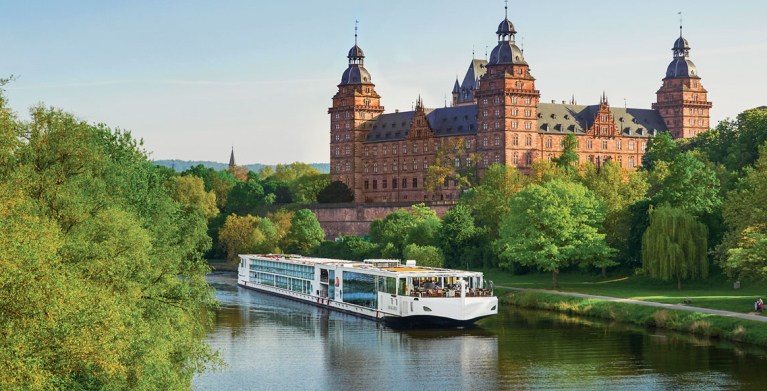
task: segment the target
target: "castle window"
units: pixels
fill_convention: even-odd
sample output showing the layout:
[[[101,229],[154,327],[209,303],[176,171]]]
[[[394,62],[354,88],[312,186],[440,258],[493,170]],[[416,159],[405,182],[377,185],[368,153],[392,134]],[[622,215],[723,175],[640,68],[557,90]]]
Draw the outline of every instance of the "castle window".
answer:
[[[531,110],[527,109],[529,110],[525,110],[525,116],[530,117],[532,116],[532,114]]]
[[[392,189],[397,189],[398,187],[398,182],[396,178],[393,178],[392,181]]]
[[[482,145],[483,147],[487,147],[488,145],[488,141],[487,137],[484,137],[482,140]]]
[[[698,101],[698,96],[699,95],[695,94],[693,96],[693,101]]]
[[[366,180],[364,182],[364,189],[367,190],[369,189],[369,182],[370,181]]]
[[[600,133],[603,135],[607,134],[607,128],[606,126],[602,126],[600,130]]]
[[[350,147],[351,146],[347,145],[345,147],[345,155],[349,155],[351,154],[350,151]]]
[[[519,109],[516,108],[512,109],[512,114],[513,116],[517,116],[518,114],[518,110]]]
[[[518,165],[519,163],[519,156],[518,152],[514,152],[513,157],[513,164]]]
[[[364,153],[366,157],[369,155],[369,148],[367,147],[365,147]]]
[[[689,125],[693,125],[694,124],[694,120],[693,119],[689,119],[689,121],[688,119]]]
[[[525,104],[528,105],[532,104],[531,103],[531,98],[526,98],[525,100]]]
[[[429,160],[425,159],[423,161],[423,168],[424,170],[428,169],[428,161]]]
[[[351,115],[350,116],[350,112],[346,112],[345,114],[345,118],[348,119],[349,119]]]
[[[500,129],[500,122],[495,122],[495,129]]]
[[[397,145],[393,145],[392,148],[392,155],[397,155]]]
[[[335,141],[340,141],[340,134],[336,133],[334,137]]]
[[[486,167],[487,167],[489,163],[488,158],[489,157],[485,156],[483,158],[483,166]]]
[[[494,98],[494,103],[496,104],[500,103],[500,97],[496,96]]]
[[[483,113],[483,117],[487,117],[488,115],[488,114],[487,110],[484,110]]]
[[[377,147],[373,147],[372,152],[373,156],[377,156],[377,152],[378,148]]]
[[[336,123],[335,125],[335,129],[338,130],[340,129],[340,124]]]
[[[553,139],[550,137],[546,139],[546,148],[552,148],[553,144]]]
[[[388,153],[388,148],[387,146],[383,146],[382,148],[383,156],[386,156]]]
[[[335,171],[336,173],[341,172],[341,165],[340,163],[336,163],[335,167]]]
[[[388,162],[383,162],[383,172],[387,172],[388,170]]]
[[[351,127],[350,123],[346,123],[345,125],[345,129],[350,129]]]
[[[527,130],[531,129],[532,124],[530,123],[532,122],[526,122],[525,125],[525,129],[529,129]]]
[[[550,163],[552,160],[552,155],[548,155],[547,158],[547,159]]]
[[[495,116],[498,117],[500,116],[500,111],[501,110],[497,109],[495,111]]]
[[[608,141],[604,140],[602,142],[602,149],[608,149]]]
[[[418,180],[415,176],[413,179],[412,177],[412,188],[417,188],[418,184]]]
[[[641,145],[642,151],[646,151],[647,147],[647,142],[645,141],[643,141]]]
[[[467,156],[466,159],[466,167],[470,167],[472,164],[471,157]]]
[[[407,187],[407,180],[406,178],[402,178],[402,184],[401,188],[404,189],[408,188]]]
[[[423,146],[423,152],[426,153],[429,151],[428,141],[424,141]]]
[[[402,149],[402,154],[407,154],[407,144],[404,144],[403,142]]]
[[[533,162],[533,154],[532,152],[528,152],[526,155],[526,165],[531,166]]]
[[[516,83],[516,88],[518,89],[522,89],[523,85],[523,83],[519,81],[517,82]]]
[[[593,144],[592,140],[587,140],[587,149],[592,149]]]
[[[525,145],[527,146],[531,146],[532,144],[532,140],[531,136],[527,135],[529,136],[526,136],[525,141]]]
[[[488,125],[487,123],[483,123],[482,128],[484,129],[482,130],[486,130],[488,129]]]
[[[373,166],[373,171],[374,173],[378,173],[378,163],[374,163]]]
[[[517,129],[518,125],[518,122],[516,121],[512,121],[512,129]]]
[[[367,173],[369,172],[368,164],[366,164],[368,163],[364,164],[364,172]]]
[[[500,162],[500,154],[496,152],[494,156],[494,162],[495,164],[499,164]]]
[[[634,141],[630,141],[628,147],[629,150],[632,151],[634,150]]]
[[[398,170],[398,162],[396,161],[395,160],[392,164],[392,170],[393,172],[397,172]]]
[[[512,98],[512,104],[517,104],[518,100],[519,99],[515,96],[513,97]]]
[[[618,161],[618,165],[621,167],[623,167],[622,156],[619,155],[617,159]]]
[[[377,180],[373,180],[372,182],[372,186],[373,190],[376,190],[377,188]]]
[[[413,153],[417,153],[418,151],[418,144],[414,142],[413,144],[413,148],[412,149]]]
[[[348,162],[345,162],[345,170],[346,172],[350,172],[350,162],[346,161]]]
[[[689,108],[689,113],[691,116],[694,112],[694,109],[693,108]]]
[[[484,98],[482,101],[482,103],[486,105],[487,103],[488,105],[488,101],[487,98]]]
[[[629,157],[628,166],[630,168],[634,168],[635,164],[635,162],[634,157]]]
[[[622,143],[619,139],[617,142],[616,140],[616,148],[617,150],[621,150],[622,148]]]
[[[494,146],[500,146],[500,137],[499,135],[495,135],[494,140]]]
[[[516,146],[519,145],[519,136],[515,134],[514,134],[512,138],[512,145]]]
[[[350,140],[350,134],[347,133],[345,136],[345,140],[348,140],[346,141]]]
[[[382,187],[383,189],[387,189],[387,184],[388,186],[387,179],[382,179]]]
[[[419,168],[417,168],[417,163],[415,159],[413,159],[412,166],[414,171],[415,171]]]

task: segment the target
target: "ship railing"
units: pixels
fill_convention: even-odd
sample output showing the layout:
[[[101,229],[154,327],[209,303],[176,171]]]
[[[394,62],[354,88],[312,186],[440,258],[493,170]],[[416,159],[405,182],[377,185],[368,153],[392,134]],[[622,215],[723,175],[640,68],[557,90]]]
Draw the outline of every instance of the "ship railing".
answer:
[[[441,298],[441,297],[454,298],[461,298],[461,291],[457,289],[426,289],[416,288],[411,290],[409,296],[414,297]],[[485,297],[492,296],[492,290],[484,288],[468,288],[466,291],[466,297]]]

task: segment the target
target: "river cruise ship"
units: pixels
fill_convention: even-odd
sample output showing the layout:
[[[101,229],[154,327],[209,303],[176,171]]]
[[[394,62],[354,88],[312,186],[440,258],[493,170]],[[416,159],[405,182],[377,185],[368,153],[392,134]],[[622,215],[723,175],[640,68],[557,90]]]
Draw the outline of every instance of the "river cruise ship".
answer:
[[[296,255],[249,255],[239,255],[238,285],[381,321],[394,325],[467,326],[480,319],[497,313],[498,301],[493,294],[491,281],[486,280],[481,272],[476,272],[416,266],[416,261],[407,261],[404,265],[398,260],[366,260],[362,262],[304,257]]]

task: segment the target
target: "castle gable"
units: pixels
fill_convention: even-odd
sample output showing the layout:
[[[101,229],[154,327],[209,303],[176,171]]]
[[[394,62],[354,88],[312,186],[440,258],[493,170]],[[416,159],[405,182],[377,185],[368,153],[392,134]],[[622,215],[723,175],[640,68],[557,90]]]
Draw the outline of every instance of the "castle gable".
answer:
[[[475,135],[477,131],[477,104],[433,109],[423,109],[431,135],[438,137],[447,136]],[[366,138],[366,142],[400,141],[409,137],[417,111],[408,111],[379,115],[373,124]]]

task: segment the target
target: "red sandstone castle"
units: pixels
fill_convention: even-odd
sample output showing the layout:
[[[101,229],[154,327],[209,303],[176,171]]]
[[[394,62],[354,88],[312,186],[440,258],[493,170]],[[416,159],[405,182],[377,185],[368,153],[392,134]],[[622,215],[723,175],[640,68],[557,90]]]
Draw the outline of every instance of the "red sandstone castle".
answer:
[[[689,56],[690,47],[681,32],[672,49],[673,57],[651,109],[611,107],[604,93],[599,104],[584,106],[575,103],[542,103],[522,50],[515,44],[516,29],[506,16],[497,29],[498,42],[487,60],[473,59],[462,84],[456,81],[452,91],[452,107],[426,109],[419,97],[414,111],[385,113],[369,72],[363,67],[364,55],[356,40],[348,55],[349,62],[329,110],[331,121],[330,161],[332,178],[343,182],[353,190],[356,202],[410,202],[457,199],[460,191],[452,181],[447,181],[436,190],[427,191],[425,187],[427,168],[434,162],[437,151],[449,140],[451,146],[461,145],[462,156],[455,156],[451,163],[458,169],[473,165],[480,172],[494,162],[514,166],[527,173],[535,160],[556,158],[563,150],[563,140],[568,133],[578,136],[578,151],[581,161],[589,160],[598,166],[609,159],[629,170],[639,166],[649,138],[667,129],[676,139],[692,137],[709,128],[709,102],[696,68]]]

